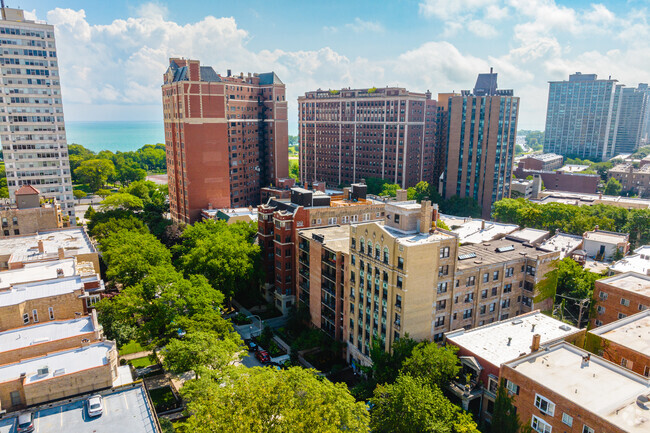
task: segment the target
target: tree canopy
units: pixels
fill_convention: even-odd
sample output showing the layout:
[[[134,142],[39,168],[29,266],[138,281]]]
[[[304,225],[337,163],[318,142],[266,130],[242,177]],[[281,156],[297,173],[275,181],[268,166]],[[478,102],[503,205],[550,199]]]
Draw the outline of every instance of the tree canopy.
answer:
[[[280,371],[268,368],[249,368],[239,367],[217,380],[207,377],[187,383],[181,391],[188,400],[187,411],[192,415],[181,427],[181,432],[210,433],[220,431],[235,433],[269,433],[302,432],[337,433],[343,431],[364,433],[368,431],[368,414],[364,402],[356,402],[349,392],[345,384],[336,384],[317,376],[315,371],[294,367]]]
[[[604,193],[606,195],[617,196],[621,194],[622,188],[621,184],[618,180],[614,178],[610,178],[607,182],[605,186]]]
[[[105,186],[109,178],[113,177],[115,173],[115,167],[112,161],[105,159],[89,159],[81,162],[78,167],[74,170],[74,174],[77,180],[82,183],[87,183],[92,191],[96,191]]]
[[[415,347],[409,357],[403,362],[400,374],[405,374],[422,379],[427,384],[432,387],[437,386],[441,388],[447,385],[451,379],[455,377],[460,370],[458,363],[458,359],[456,355],[458,348],[450,345],[441,348],[437,343],[427,342],[422,342]]]

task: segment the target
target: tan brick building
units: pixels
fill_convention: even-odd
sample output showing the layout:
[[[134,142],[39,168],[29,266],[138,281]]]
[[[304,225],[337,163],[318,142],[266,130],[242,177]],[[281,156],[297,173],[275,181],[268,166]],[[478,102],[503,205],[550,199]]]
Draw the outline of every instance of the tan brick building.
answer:
[[[594,300],[595,314],[591,321],[593,326],[598,326],[605,325],[635,314],[650,307],[650,276],[639,274],[632,272],[627,272],[596,281],[593,294]]]
[[[546,433],[558,432],[575,433],[646,433],[648,429],[648,413],[650,409],[650,380],[568,343],[562,342],[501,365],[500,375],[505,381],[507,389],[515,396],[514,403],[517,413],[524,424],[531,425],[534,431]]]
[[[24,185],[15,192],[15,205],[0,210],[0,219],[2,226],[2,230],[1,235],[5,237],[32,234],[43,231],[62,228],[64,224],[61,213],[60,207],[54,198],[46,200],[41,200],[39,191],[31,185]]]
[[[650,377],[650,308],[643,311],[589,331],[588,336],[589,345],[587,349],[615,363],[644,376]]]
[[[625,192],[631,192],[641,197],[650,197],[650,165],[646,164],[637,169],[631,164],[619,164],[608,171],[609,177],[617,180],[621,183],[622,191]]]

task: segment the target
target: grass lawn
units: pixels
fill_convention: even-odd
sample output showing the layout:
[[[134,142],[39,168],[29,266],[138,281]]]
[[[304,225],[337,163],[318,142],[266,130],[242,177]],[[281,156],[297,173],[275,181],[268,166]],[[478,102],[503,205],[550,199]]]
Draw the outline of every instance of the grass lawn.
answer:
[[[144,351],[146,350],[138,343],[134,341],[130,341],[130,342],[122,346],[119,351],[119,355],[121,355],[121,356]]]
[[[151,365],[155,364],[155,362],[152,362],[149,358],[149,356],[145,356],[143,357],[134,359],[129,361],[133,366],[134,368],[138,368],[147,367]]]
[[[157,412],[161,412],[175,408],[177,406],[177,402],[175,397],[172,391],[170,386],[164,386],[164,387],[151,390],[149,392],[151,399]]]

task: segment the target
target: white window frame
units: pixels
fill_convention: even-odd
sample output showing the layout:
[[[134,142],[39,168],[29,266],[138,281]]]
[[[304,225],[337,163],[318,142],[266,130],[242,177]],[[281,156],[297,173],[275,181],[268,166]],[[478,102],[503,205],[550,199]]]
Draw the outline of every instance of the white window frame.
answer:
[[[540,433],[551,433],[552,431],[552,426],[546,422],[542,419],[534,415],[532,415],[531,423],[531,427],[532,427],[534,431],[536,431]]]
[[[573,422],[573,417],[567,414],[568,413],[563,413],[562,418],[562,422],[568,426],[571,427]]]
[[[582,433],[595,433],[595,431],[594,429],[590,427],[585,424],[584,423]]]
[[[352,215],[351,217],[351,221],[354,222],[358,222],[358,215]]]
[[[606,310],[606,308],[602,306],[598,305],[600,306],[597,306],[597,310],[598,314],[603,314]]]
[[[555,404],[547,398],[539,394],[535,394],[535,402],[534,404],[541,412],[551,416],[554,416]],[[545,409],[542,407],[545,402],[547,408]]]
[[[38,314],[37,309],[33,309],[32,311],[32,315],[33,321],[34,323],[38,323]]]
[[[55,318],[54,314],[53,307],[49,307],[48,310],[48,312],[50,320],[54,320]]]
[[[506,380],[506,389],[513,394],[517,394],[518,392],[518,385],[509,380]]]
[[[607,292],[601,291],[599,293],[599,299],[604,300],[602,301],[607,300],[608,296]]]
[[[628,299],[622,298],[621,297],[620,304],[624,306],[629,307],[630,303],[630,301]]]

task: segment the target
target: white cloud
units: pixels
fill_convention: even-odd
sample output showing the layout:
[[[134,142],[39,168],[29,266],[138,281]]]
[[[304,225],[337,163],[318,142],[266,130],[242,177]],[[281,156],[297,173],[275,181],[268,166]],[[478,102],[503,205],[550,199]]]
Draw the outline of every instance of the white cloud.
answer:
[[[451,37],[457,35],[463,28],[478,36],[486,38],[492,38],[497,36],[498,32],[494,25],[498,21],[502,20],[508,16],[508,11],[507,7],[499,7],[500,0],[423,0],[419,5],[419,11],[422,16],[429,18],[436,18],[443,21],[444,25],[443,37]]]
[[[365,21],[357,17],[356,17],[353,23],[346,24],[346,27],[358,33],[367,32],[383,32],[384,28],[382,24],[378,22],[374,21]]]

